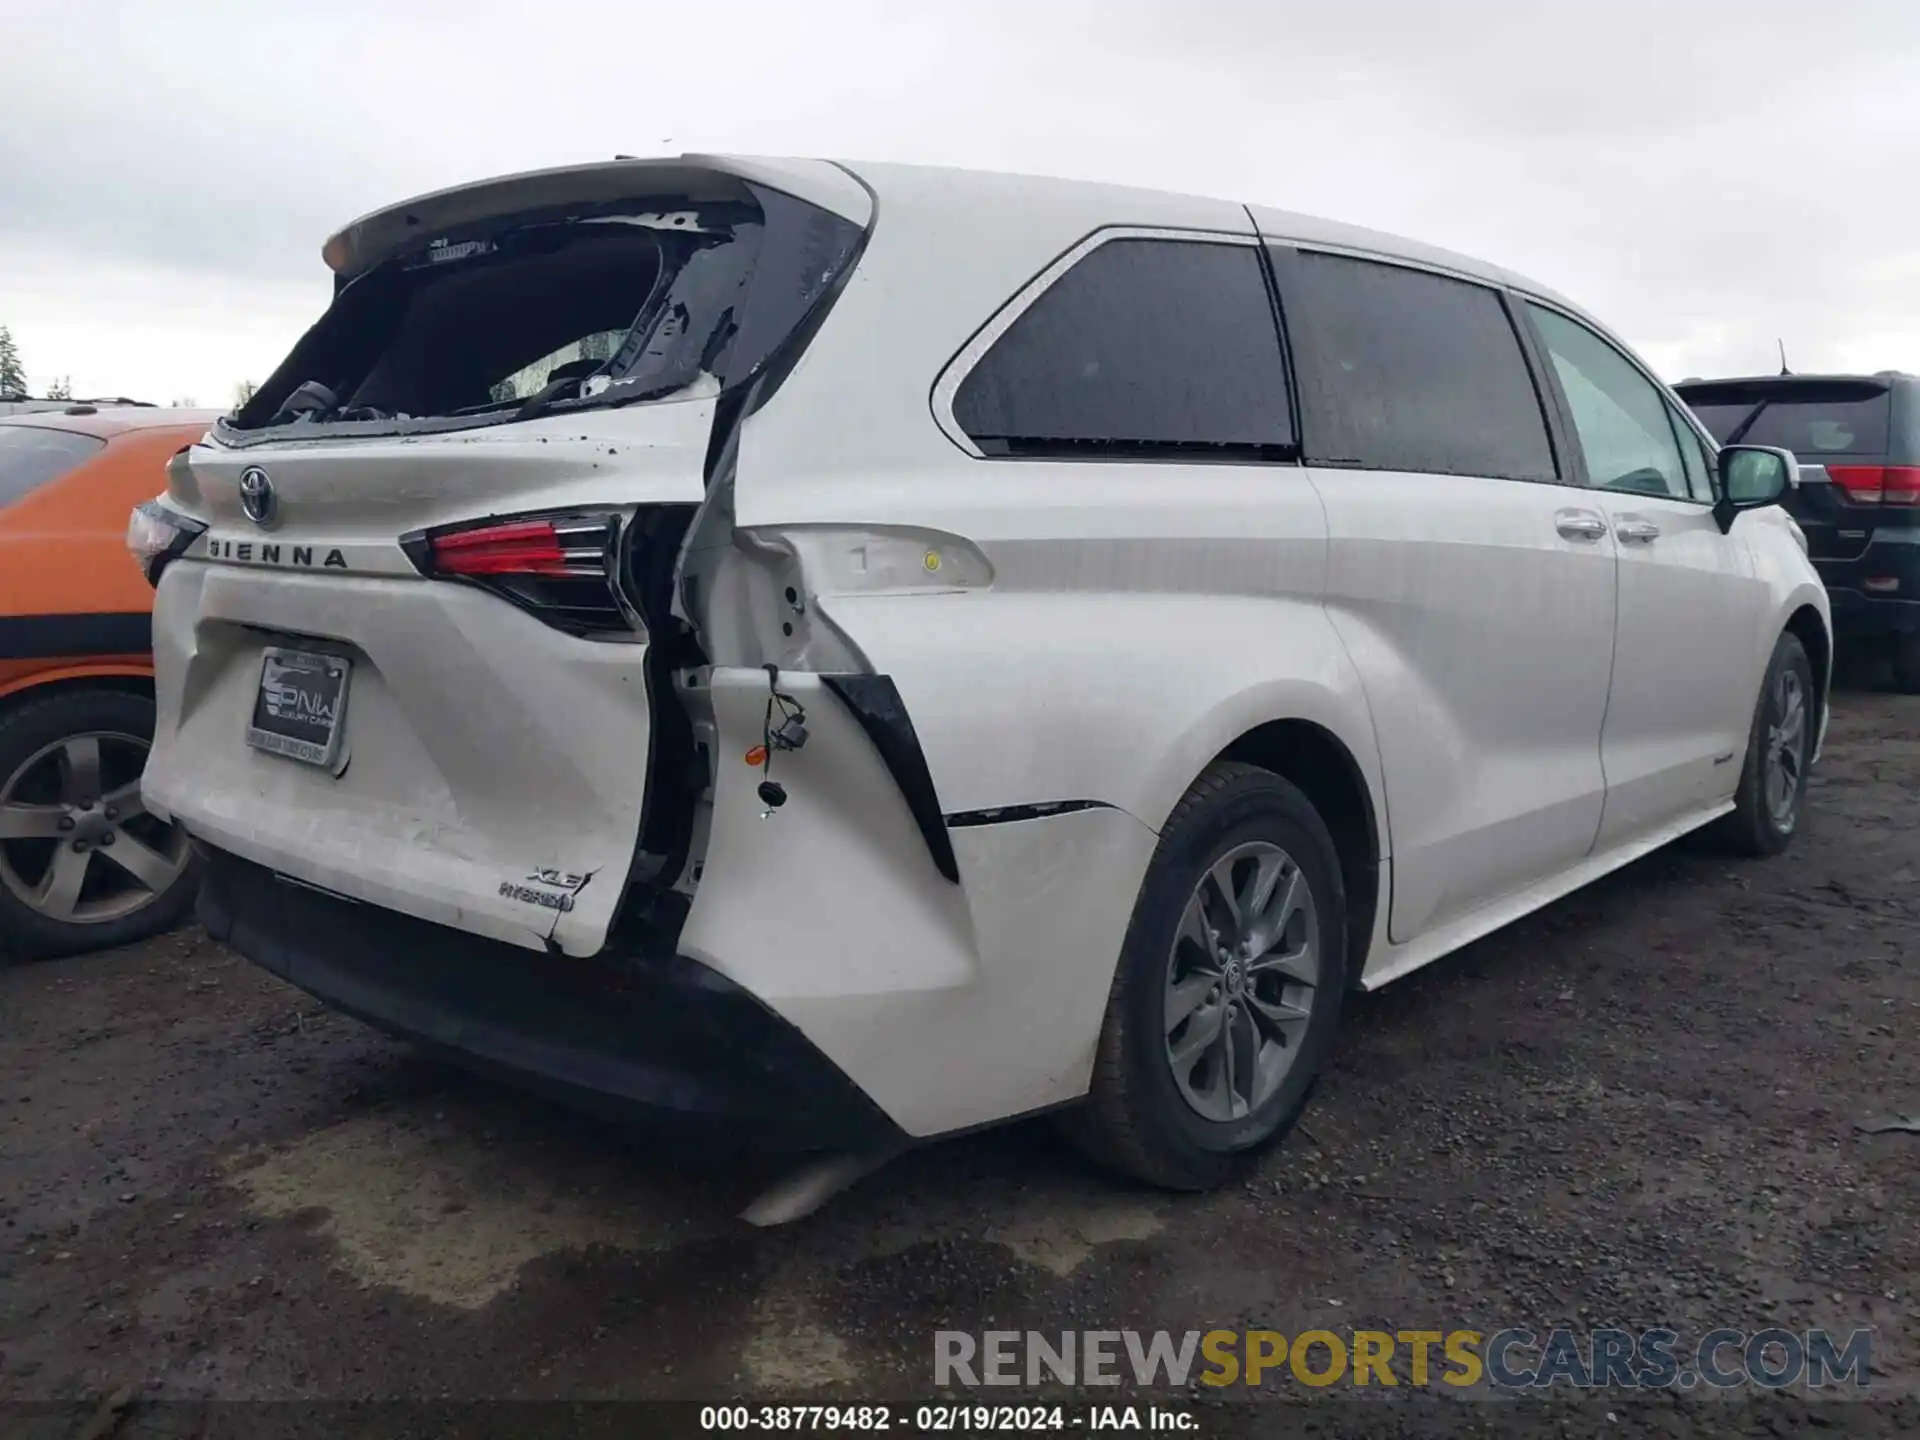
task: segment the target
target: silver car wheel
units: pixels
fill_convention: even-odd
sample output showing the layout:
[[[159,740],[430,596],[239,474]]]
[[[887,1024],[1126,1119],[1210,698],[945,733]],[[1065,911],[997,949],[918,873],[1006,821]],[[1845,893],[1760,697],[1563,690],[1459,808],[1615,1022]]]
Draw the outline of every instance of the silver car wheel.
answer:
[[[48,920],[71,925],[101,924],[134,914],[164,895],[184,873],[191,857],[185,832],[147,813],[138,788],[149,746],[144,739],[120,732],[96,731],[71,735],[39,749],[0,783],[0,881],[19,901]]]
[[[1769,813],[1776,827],[1783,832],[1791,832],[1797,823],[1807,767],[1807,754],[1810,737],[1808,691],[1800,675],[1790,668],[1782,668],[1775,682],[1769,708],[1765,768],[1765,794]]]
[[[1299,865],[1279,846],[1256,840],[1234,847],[1204,873],[1185,907],[1167,963],[1165,1002],[1165,1053],[1176,1085],[1189,1106],[1205,1120],[1222,1122],[1242,1119],[1260,1108],[1279,1089],[1304,1044],[1321,975],[1318,921],[1311,889]]]

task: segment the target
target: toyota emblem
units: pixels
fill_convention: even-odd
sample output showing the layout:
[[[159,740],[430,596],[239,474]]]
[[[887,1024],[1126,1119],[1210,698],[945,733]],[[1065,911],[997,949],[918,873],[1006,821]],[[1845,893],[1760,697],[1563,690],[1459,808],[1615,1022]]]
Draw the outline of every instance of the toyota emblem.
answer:
[[[264,469],[254,466],[244,470],[239,477],[238,490],[241,509],[248,519],[259,525],[266,526],[273,518],[276,497],[270,477]]]

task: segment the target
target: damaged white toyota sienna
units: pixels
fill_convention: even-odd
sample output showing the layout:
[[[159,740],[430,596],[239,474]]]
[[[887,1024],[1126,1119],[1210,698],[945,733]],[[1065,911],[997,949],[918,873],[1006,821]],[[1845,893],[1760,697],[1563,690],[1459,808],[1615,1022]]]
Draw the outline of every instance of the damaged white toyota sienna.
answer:
[[[1051,180],[883,165],[687,157],[558,168],[452,189],[369,215],[326,242],[336,298],[252,401],[177,459],[129,534],[154,583],[158,721],[144,792],[200,849],[208,930],[274,974],[375,1025],[570,1096],[855,1156],[1044,1111],[1111,1166],[1166,1188],[1213,1187],[1297,1119],[1334,1042],[1344,991],[1380,986],[1710,821],[1747,853],[1778,852],[1795,834],[1825,722],[1831,641],[1826,595],[1778,498],[1797,476],[1789,453],[1715,443],[1633,353],[1570,303],[1506,270],[1376,233],[1239,203]]]

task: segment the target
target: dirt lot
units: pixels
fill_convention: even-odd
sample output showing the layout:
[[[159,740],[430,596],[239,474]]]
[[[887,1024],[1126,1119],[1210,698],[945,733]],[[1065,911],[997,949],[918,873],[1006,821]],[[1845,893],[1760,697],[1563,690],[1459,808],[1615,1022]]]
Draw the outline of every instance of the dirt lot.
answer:
[[[1920,1108],[1920,702],[1857,687],[1841,695],[1806,834],[1787,859],[1737,864],[1692,847],[1669,850],[1352,1008],[1340,1057],[1306,1123],[1242,1189],[1194,1200],[1147,1194],[1083,1169],[1036,1126],[943,1144],[895,1162],[796,1227],[753,1232],[731,1218],[765,1176],[760,1161],[700,1154],[582,1120],[458,1075],[335,1016],[190,931],[129,951],[0,971],[0,1401],[0,1431],[143,1434],[258,1431],[314,1410],[165,1405],[160,1400],[615,1397],[926,1398],[935,1329],[1433,1328],[1665,1323],[1694,1338],[1715,1327],[1876,1327],[1876,1392],[1920,1394],[1920,1135],[1856,1133],[1857,1118]],[[1287,1383],[1203,1416],[1202,1432],[1412,1434],[1492,1428],[1574,1433],[1920,1433],[1920,1415],[1886,1399],[1835,1405],[1816,1396],[1547,1399],[1504,1404],[1380,1405]],[[93,1412],[124,1386],[131,1406]]]

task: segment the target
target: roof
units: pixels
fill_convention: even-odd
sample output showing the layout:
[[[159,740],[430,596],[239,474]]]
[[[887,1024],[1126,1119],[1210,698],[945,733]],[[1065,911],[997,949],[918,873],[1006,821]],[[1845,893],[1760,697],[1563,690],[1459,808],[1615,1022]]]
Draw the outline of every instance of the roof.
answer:
[[[1874,384],[1887,385],[1895,381],[1913,382],[1917,377],[1902,371],[1884,370],[1872,374],[1858,373],[1790,373],[1742,376],[1706,377],[1691,376],[1674,383],[1675,392],[1684,392],[1687,388],[1722,387],[1790,388],[1796,384]]]
[[[35,397],[24,395],[0,396],[0,416],[56,410],[60,410],[73,405],[118,406],[149,408],[150,403],[122,396],[110,397]]]
[[[1219,223],[1227,205],[1243,229],[1249,217],[1268,236],[1396,258],[1522,290],[1575,309],[1552,291],[1500,267],[1408,238],[1250,203],[1245,197],[1227,200],[1075,179],[954,168],[843,160],[686,154],[678,157],[629,158],[525,172],[455,186],[382,208],[348,224],[324,244],[322,257],[344,279],[359,274],[396,251],[454,228],[525,210],[662,194],[714,197],[743,182],[758,183],[814,203],[864,226],[876,208],[884,212],[889,191],[923,206],[946,203],[962,221],[1001,216],[1028,206],[1106,215],[1110,224],[1129,224],[1151,216],[1172,224],[1183,212],[1193,224]]]
[[[953,168],[846,161],[843,166],[873,188],[883,218],[892,204],[926,212],[945,207],[955,225],[1017,223],[1026,218],[1077,216],[1092,224],[1245,231],[1250,220],[1260,235],[1273,239],[1402,261],[1525,292],[1593,320],[1575,304],[1544,285],[1494,264],[1406,237],[1234,198],[1210,197],[1092,181]]]
[[[171,427],[207,429],[223,413],[217,410],[143,406],[135,407],[97,407],[81,402],[56,410],[42,410],[13,415],[0,415],[0,425],[22,424],[44,429],[55,429],[90,435],[103,440],[125,433]]]

